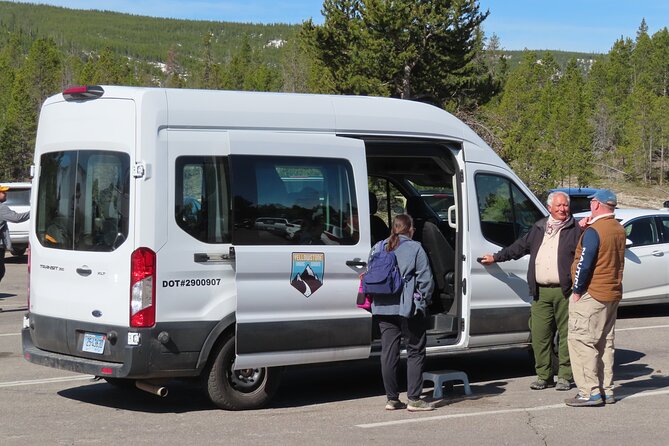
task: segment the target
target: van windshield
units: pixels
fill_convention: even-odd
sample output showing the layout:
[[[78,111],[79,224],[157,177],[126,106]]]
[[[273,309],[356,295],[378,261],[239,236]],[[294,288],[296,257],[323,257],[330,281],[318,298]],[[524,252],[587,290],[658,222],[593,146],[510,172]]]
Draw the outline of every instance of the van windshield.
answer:
[[[41,160],[36,212],[36,235],[41,245],[57,249],[83,251],[113,251],[124,242],[128,234],[129,186],[129,155],[125,153],[89,150],[53,152],[42,155]]]

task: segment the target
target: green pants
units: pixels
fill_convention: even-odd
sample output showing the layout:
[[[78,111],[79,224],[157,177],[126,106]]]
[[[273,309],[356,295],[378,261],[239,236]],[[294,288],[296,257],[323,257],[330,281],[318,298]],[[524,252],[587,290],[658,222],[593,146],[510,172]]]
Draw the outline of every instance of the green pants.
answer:
[[[558,355],[559,361],[558,378],[572,380],[572,373],[569,355],[568,338],[569,300],[564,297],[560,288],[540,288],[538,299],[533,301],[531,307],[530,329],[537,377],[544,380],[553,380],[552,355],[552,347],[554,334],[557,329],[559,337]]]

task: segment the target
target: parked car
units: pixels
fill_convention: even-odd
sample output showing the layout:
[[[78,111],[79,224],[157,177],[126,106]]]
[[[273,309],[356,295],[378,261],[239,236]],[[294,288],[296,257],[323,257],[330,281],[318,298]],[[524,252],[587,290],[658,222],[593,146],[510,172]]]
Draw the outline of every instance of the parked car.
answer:
[[[590,198],[587,198],[595,193],[599,190],[595,188],[571,188],[558,188],[549,190],[549,193],[558,191],[567,193],[570,198],[570,209],[573,214],[590,211]]]
[[[7,192],[7,199],[5,203],[14,211],[18,213],[26,212],[30,210],[30,203],[31,183],[26,182],[24,183],[3,183],[2,185],[11,188]],[[29,220],[19,223],[8,222],[8,225],[12,247],[11,253],[15,256],[22,256],[25,252],[28,246],[29,224]]]
[[[285,218],[265,217],[261,217],[255,220],[254,229],[271,231],[282,235],[291,240],[294,236],[300,230],[302,221],[298,220],[290,222]]]
[[[625,254],[625,267],[623,277],[623,299],[620,305],[633,305],[649,303],[669,302],[669,211],[646,209],[616,209],[615,215],[624,227],[627,237],[627,246]],[[578,219],[585,217],[590,213],[580,213],[573,216]]]

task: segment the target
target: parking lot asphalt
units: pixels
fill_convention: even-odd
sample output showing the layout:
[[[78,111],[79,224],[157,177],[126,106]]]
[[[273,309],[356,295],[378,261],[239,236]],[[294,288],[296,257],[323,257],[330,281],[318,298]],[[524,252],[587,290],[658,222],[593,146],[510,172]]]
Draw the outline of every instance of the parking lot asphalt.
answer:
[[[531,391],[528,384],[535,379],[528,352],[524,350],[505,350],[428,359],[428,370],[452,369],[466,371],[474,394],[465,397],[461,384],[445,388],[444,399],[433,401],[438,408],[432,412],[384,411],[385,399],[377,360],[287,368],[278,395],[267,409],[230,413],[215,408],[199,389],[197,382],[169,382],[169,396],[160,398],[136,389],[121,390],[91,377],[30,364],[22,358],[19,331],[26,306],[27,272],[25,258],[14,258],[8,254],[6,276],[0,286],[0,445],[49,444],[151,444],[172,445],[193,444],[306,445],[322,444],[345,445],[357,444],[562,445],[603,443],[608,445],[665,445],[669,436],[669,424],[665,422],[669,407],[669,304],[620,309],[617,327],[615,376],[619,403],[598,408],[569,408],[562,401],[577,391],[558,392],[553,389]],[[426,387],[424,396],[430,400],[433,389]]]

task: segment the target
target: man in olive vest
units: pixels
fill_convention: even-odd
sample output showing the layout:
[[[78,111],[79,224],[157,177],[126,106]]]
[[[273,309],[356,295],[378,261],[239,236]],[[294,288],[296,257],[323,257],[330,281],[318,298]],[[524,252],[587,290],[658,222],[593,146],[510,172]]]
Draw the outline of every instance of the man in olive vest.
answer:
[[[617,198],[611,190],[602,189],[590,196],[591,216],[584,220],[583,224],[587,226],[580,239],[576,249],[572,272],[574,279],[573,294],[569,305],[568,344],[574,381],[579,390],[578,396],[564,400],[567,405],[576,407],[587,406],[599,406],[616,402],[613,391],[614,330],[618,305],[622,297],[622,284],[626,237],[624,229],[614,217],[614,210],[617,205]]]

